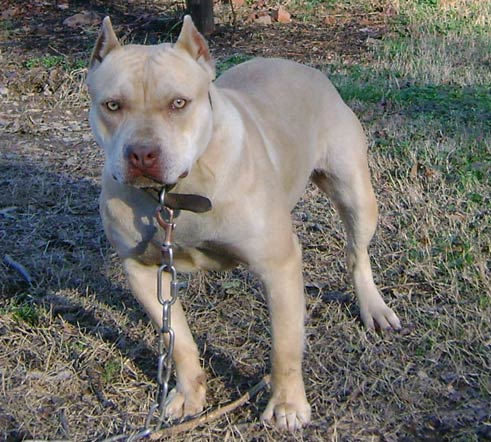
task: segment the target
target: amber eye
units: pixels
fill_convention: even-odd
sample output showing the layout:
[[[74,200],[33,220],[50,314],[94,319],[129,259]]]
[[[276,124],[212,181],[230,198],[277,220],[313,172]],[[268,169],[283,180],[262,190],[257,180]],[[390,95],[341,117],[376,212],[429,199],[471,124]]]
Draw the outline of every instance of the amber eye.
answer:
[[[175,109],[182,109],[186,106],[187,102],[188,101],[182,98],[177,98],[173,100],[172,104],[172,108]]]
[[[108,110],[112,112],[116,111],[120,109],[120,105],[118,102],[114,101],[109,101],[105,103]]]

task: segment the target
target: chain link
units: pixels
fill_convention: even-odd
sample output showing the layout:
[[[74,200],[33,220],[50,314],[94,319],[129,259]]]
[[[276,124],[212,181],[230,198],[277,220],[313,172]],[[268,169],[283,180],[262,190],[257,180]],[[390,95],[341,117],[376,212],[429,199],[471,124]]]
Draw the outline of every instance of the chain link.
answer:
[[[165,418],[165,407],[169,392],[169,382],[172,371],[172,362],[175,343],[175,333],[171,325],[171,307],[177,301],[180,285],[177,278],[177,272],[174,265],[173,246],[173,232],[175,228],[174,219],[174,210],[165,206],[165,188],[159,194],[159,205],[156,211],[156,217],[159,224],[163,229],[165,234],[164,241],[161,247],[162,263],[157,272],[157,298],[162,307],[162,326],[158,332],[158,364],[157,375],[158,391],[146,417],[143,430],[129,438],[128,442],[136,441],[149,436],[152,432],[160,430]],[[166,298],[164,292],[163,281],[165,272],[170,275],[170,297]],[[157,411],[158,417],[155,425],[152,429],[152,422]]]

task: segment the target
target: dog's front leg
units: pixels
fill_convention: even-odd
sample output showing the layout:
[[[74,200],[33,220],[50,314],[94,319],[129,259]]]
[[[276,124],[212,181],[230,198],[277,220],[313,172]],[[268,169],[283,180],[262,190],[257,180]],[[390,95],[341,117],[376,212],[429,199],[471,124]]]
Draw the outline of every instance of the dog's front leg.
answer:
[[[186,416],[193,415],[202,411],[204,407],[206,394],[205,375],[200,365],[197,347],[192,336],[179,300],[172,306],[171,324],[175,332],[175,345],[173,357],[176,366],[177,382],[176,388],[171,391],[166,406],[166,416],[170,418],[180,418]],[[142,305],[158,330],[162,325],[162,307],[157,298],[157,267],[144,265],[132,259],[126,259],[123,263],[133,295]],[[169,275],[164,273],[163,285],[165,292],[164,296],[168,299],[170,294],[169,283]]]
[[[276,243],[276,246],[267,245],[268,258],[262,260],[255,266],[266,287],[272,327],[272,396],[262,416],[263,420],[269,422],[274,421],[278,428],[294,431],[310,421],[311,409],[306,397],[302,373],[302,358],[304,342],[304,331],[305,303],[302,270],[301,250],[296,236],[289,233],[287,237]]]

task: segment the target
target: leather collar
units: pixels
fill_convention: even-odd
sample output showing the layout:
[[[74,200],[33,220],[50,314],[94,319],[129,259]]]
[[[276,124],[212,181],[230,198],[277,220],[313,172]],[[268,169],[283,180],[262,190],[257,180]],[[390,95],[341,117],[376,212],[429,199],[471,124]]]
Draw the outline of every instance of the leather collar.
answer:
[[[197,213],[204,213],[212,209],[212,205],[211,201],[207,198],[203,196],[195,194],[166,193],[165,198],[164,204],[168,207],[175,210],[182,210],[191,211]]]
[[[212,202],[206,197],[195,194],[188,194],[174,193],[167,191],[165,195],[164,205],[174,210],[181,210],[190,211],[196,213],[204,213],[210,211],[212,208]],[[152,193],[153,198],[159,199],[159,191],[154,188],[147,188],[146,191]]]

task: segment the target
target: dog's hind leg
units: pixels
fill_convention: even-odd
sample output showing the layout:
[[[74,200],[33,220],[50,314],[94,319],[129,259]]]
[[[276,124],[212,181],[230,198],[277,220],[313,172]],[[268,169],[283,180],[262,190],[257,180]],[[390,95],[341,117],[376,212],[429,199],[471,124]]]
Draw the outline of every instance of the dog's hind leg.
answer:
[[[196,414],[202,411],[205,405],[206,393],[205,375],[200,365],[198,351],[190,331],[180,302],[178,299],[172,307],[172,326],[175,332],[175,345],[173,357],[176,367],[177,385],[169,394],[165,412],[167,417],[175,419]],[[144,265],[132,259],[126,259],[123,263],[133,295],[142,305],[158,329],[162,328],[162,307],[157,298],[157,267]],[[169,299],[169,275],[164,273],[163,287],[165,291],[164,297]]]
[[[359,302],[362,321],[369,328],[379,327],[381,329],[400,329],[400,322],[397,316],[384,302],[373,280],[371,266],[367,248],[372,238],[376,228],[378,212],[375,197],[371,183],[367,160],[365,138],[361,132],[352,131],[351,137],[345,137],[346,145],[329,149],[327,157],[323,162],[322,167],[315,170],[311,177],[314,183],[330,197],[339,213],[344,224],[347,235],[347,244],[346,251],[348,268],[353,280],[355,291]]]

